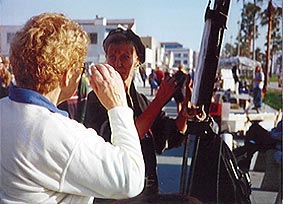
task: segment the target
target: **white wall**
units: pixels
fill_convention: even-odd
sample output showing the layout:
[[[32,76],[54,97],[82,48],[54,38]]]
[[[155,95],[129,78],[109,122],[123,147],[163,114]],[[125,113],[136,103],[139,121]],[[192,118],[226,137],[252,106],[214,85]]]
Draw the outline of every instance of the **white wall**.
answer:
[[[222,69],[220,70],[221,76],[221,78],[223,82],[222,87],[225,91],[226,90],[230,89],[231,91],[235,91],[235,82],[233,77],[232,70],[230,69]]]

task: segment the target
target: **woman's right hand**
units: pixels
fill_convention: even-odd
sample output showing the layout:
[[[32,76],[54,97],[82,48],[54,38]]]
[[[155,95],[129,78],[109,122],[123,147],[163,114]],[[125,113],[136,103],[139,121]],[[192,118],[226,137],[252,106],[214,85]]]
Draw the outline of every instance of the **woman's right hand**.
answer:
[[[113,67],[108,64],[99,64],[95,65],[91,65],[90,70],[91,70],[91,74],[89,77],[90,83],[92,87],[93,90],[99,99],[100,101],[107,110],[119,106],[127,106],[127,103],[125,90],[123,81],[120,75]]]
[[[174,93],[177,89],[177,83],[174,77],[171,77],[173,78],[162,80],[162,81],[159,87],[156,95],[154,100],[156,100],[160,102],[160,103],[164,105],[170,100]]]

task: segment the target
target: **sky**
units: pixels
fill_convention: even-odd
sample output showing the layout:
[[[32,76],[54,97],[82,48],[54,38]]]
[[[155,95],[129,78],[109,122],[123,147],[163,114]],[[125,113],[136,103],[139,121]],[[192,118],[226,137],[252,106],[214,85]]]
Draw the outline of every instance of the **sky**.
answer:
[[[43,12],[59,12],[63,13],[72,19],[94,19],[96,15],[110,19],[126,19],[133,18],[136,22],[136,32],[141,36],[151,36],[160,42],[179,42],[186,48],[190,48],[198,52],[200,48],[204,24],[204,18],[205,10],[208,4],[209,0],[124,0],[0,0],[0,23],[3,25],[22,25],[31,17]],[[231,0],[227,23],[227,28],[224,33],[222,48],[227,42],[234,44],[238,33],[240,17],[242,6],[242,1]],[[263,38],[264,39],[268,28],[263,28],[260,36],[255,45],[265,51]],[[210,8],[213,8],[214,0],[212,0]]]

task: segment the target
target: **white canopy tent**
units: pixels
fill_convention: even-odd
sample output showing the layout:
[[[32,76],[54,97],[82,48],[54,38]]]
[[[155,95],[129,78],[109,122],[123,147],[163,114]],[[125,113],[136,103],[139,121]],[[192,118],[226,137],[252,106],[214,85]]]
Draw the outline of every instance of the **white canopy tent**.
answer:
[[[250,59],[246,57],[240,56],[234,56],[236,57],[232,57],[224,59],[220,59],[219,62],[218,66],[221,67],[231,67],[236,66],[248,68],[254,70],[254,69],[258,64],[259,66],[261,65],[260,62]]]
[[[231,69],[235,66],[236,66],[240,77],[252,77],[255,67],[259,65],[260,67],[261,65],[261,63],[257,61],[250,59],[246,57],[240,56],[234,56],[236,57],[232,57],[224,59],[220,59],[218,65],[218,69]]]

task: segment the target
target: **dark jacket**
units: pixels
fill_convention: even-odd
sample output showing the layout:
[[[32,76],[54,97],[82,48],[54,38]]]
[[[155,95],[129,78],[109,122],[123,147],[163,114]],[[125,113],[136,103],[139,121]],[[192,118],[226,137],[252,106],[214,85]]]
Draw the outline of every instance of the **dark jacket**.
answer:
[[[70,118],[75,120],[81,123],[83,123],[85,116],[87,100],[88,89],[89,90],[87,81],[85,76],[83,75],[82,74],[76,94],[71,98],[58,105],[58,108],[67,112],[68,112]]]
[[[162,110],[154,122],[150,130],[146,133],[145,139],[141,140],[141,145],[144,158],[145,162],[146,172],[146,177],[149,177],[157,182],[156,169],[157,164],[155,152],[159,154],[163,152],[165,148],[170,148],[180,146],[184,140],[185,137],[179,133],[175,124],[175,119],[169,118],[165,114]],[[87,107],[85,121],[84,123],[86,127],[90,127],[95,129],[99,135],[103,136],[105,140],[110,142],[111,133],[107,111],[100,102],[97,97],[93,91],[91,91],[88,96],[87,103]],[[133,103],[133,105],[130,101],[128,96],[128,105],[133,109],[134,113],[134,118],[137,118],[147,107],[150,102],[143,94],[138,93],[133,84],[130,88],[130,93]]]

